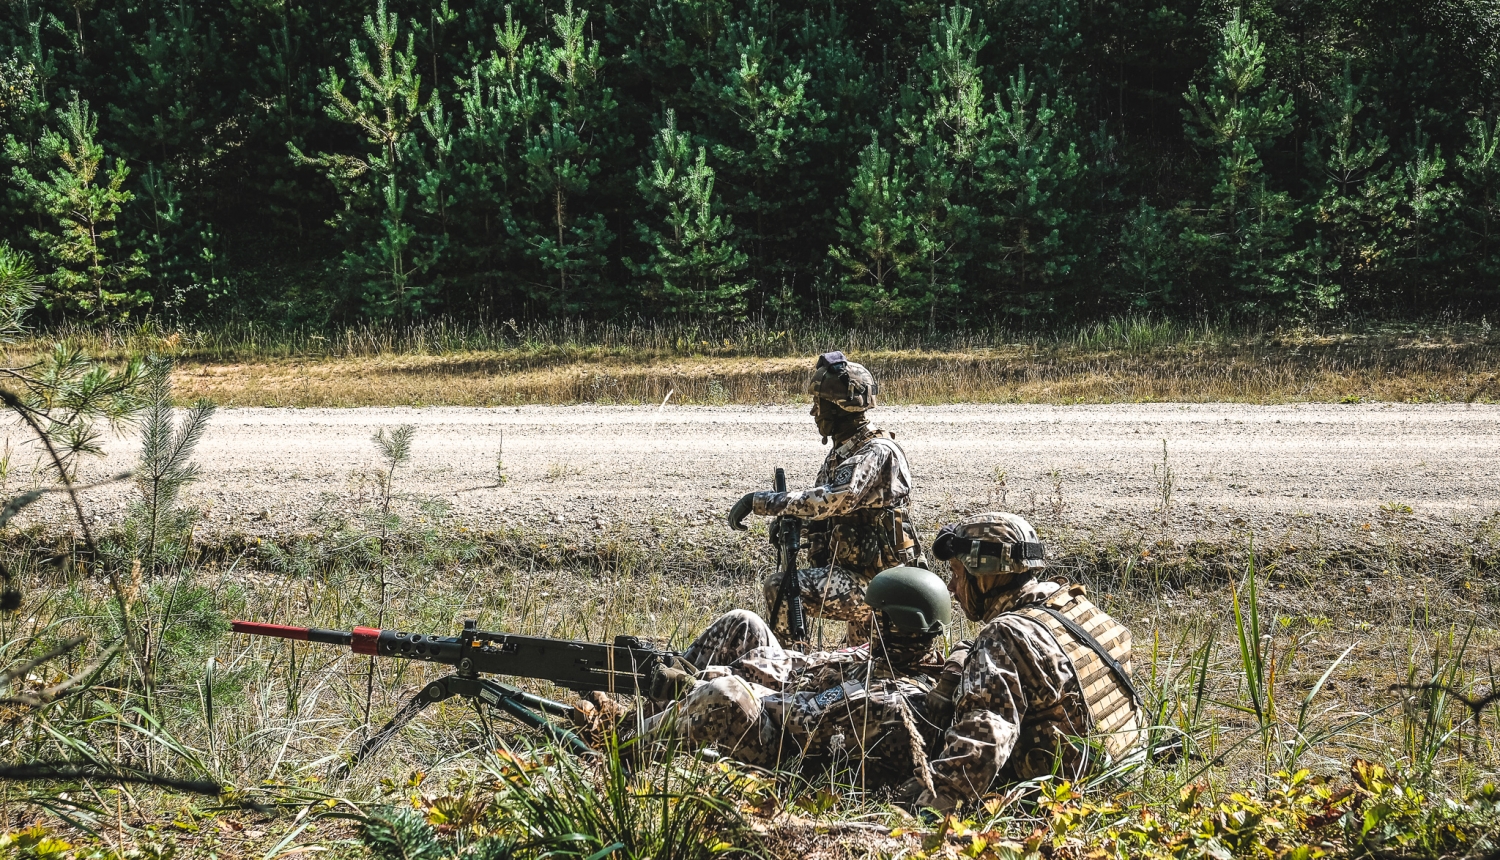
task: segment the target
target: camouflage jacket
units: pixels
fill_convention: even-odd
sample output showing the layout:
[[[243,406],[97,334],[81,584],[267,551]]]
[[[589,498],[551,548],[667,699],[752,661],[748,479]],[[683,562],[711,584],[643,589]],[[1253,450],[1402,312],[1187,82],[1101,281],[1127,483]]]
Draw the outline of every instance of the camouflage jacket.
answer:
[[[899,667],[882,658],[872,659],[869,644],[853,648],[808,654],[764,648],[750,652],[727,669],[750,684],[760,703],[759,735],[765,763],[778,762],[799,754],[808,766],[818,768],[845,763],[855,769],[859,783],[869,787],[896,785],[924,772],[924,748],[941,730],[924,720],[924,700],[942,666],[941,655],[934,651],[918,662]]]
[[[1085,765],[1085,756],[1071,739],[1087,735],[1090,723],[1084,696],[1071,662],[1056,639],[1037,620],[1011,613],[1025,606],[1043,602],[1062,586],[1054,582],[1031,582],[987,612],[988,623],[981,630],[968,657],[955,695],[953,720],[945,735],[943,750],[930,761],[932,785],[917,804],[949,811],[961,801],[971,805],[996,782],[1022,781],[1051,773],[1060,756],[1060,773],[1075,778]]]
[[[809,521],[808,536],[809,558],[813,567],[839,566],[869,578],[880,570],[915,560],[915,535],[906,521],[912,477],[903,451],[887,432],[870,427],[831,450],[817,476],[817,485],[811,489],[781,493],[771,491],[755,493],[754,512],[761,515],[790,515]]]

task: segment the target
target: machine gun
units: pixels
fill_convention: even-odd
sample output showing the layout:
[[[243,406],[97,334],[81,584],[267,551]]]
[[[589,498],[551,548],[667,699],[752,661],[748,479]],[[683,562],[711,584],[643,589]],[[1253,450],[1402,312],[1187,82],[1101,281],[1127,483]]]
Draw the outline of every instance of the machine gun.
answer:
[[[797,555],[801,545],[803,522],[795,516],[781,515],[775,519],[769,531],[771,542],[778,550],[778,564],[781,575],[778,591],[771,612],[771,624],[775,624],[780,615],[782,606],[786,605],[788,631],[793,648],[802,646],[809,639],[798,571]],[[788,489],[784,469],[776,468],[774,475],[774,489],[783,494]]]
[[[345,631],[233,620],[233,632],[348,647],[356,654],[425,661],[457,667],[454,674],[430,682],[391,718],[381,730],[366,740],[352,760],[341,769],[344,773],[375,752],[425,707],[457,695],[491,706],[525,726],[537,729],[586,756],[596,752],[579,737],[548,718],[568,716],[574,708],[481,676],[487,674],[547,680],[577,692],[597,691],[635,696],[649,691],[653,669],[677,658],[676,652],[659,650],[633,636],[617,636],[612,645],[478,630],[475,620],[465,620],[459,637],[360,627]]]

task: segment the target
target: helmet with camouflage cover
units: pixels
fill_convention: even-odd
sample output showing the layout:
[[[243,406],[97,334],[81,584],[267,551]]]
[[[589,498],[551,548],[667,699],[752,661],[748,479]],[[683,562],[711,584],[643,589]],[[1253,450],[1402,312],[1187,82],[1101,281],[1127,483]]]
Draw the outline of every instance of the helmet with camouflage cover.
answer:
[[[900,566],[885,570],[875,576],[866,587],[865,602],[871,608],[884,613],[896,630],[905,633],[941,633],[952,621],[951,599],[943,580],[930,571],[918,567]]]
[[[875,406],[878,385],[869,370],[862,365],[848,360],[841,351],[833,351],[820,356],[808,384],[807,392],[815,398],[830,402],[845,412],[856,413],[863,412]]]
[[[933,553],[940,560],[958,559],[969,573],[976,576],[1028,573],[1033,570],[1046,567],[1044,547],[1035,530],[1025,519],[1015,514],[1002,512],[986,512],[968,517],[958,523],[942,527],[933,545]]]

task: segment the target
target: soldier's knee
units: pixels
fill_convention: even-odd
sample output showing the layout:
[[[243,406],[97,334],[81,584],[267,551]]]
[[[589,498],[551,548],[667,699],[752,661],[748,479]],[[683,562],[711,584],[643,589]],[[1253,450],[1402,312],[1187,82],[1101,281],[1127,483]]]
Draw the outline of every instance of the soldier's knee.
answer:
[[[780,586],[782,574],[779,570],[764,577],[761,581],[762,588],[768,598],[773,597]]]
[[[719,624],[739,626],[764,626],[764,621],[758,614],[750,610],[742,609],[732,609],[725,613],[714,623]]]
[[[687,733],[695,743],[706,744],[722,743],[732,745],[759,724],[761,705],[753,689],[741,678],[731,675],[713,679],[694,688],[681,702],[679,708],[680,718],[687,721]]]

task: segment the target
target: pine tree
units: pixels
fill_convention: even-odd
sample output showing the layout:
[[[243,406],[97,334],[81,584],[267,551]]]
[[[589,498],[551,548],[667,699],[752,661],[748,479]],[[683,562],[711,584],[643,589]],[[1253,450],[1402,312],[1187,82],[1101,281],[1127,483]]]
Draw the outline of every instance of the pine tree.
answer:
[[[190,458],[216,408],[210,401],[200,400],[187,410],[180,422],[176,420],[170,379],[172,361],[163,357],[154,357],[147,362],[141,394],[144,406],[141,423],[141,456],[133,478],[139,497],[129,505],[123,531],[125,548],[148,576],[156,575],[163,567],[179,562],[191,545],[190,531],[200,514],[198,510],[179,506],[182,490],[197,478],[198,470]]]
[[[144,274],[140,252],[119,258],[113,254],[120,211],[134,196],[123,187],[131,171],[117,158],[107,169],[103,145],[97,140],[97,118],[76,94],[55,114],[62,131],[47,128],[34,147],[27,147],[10,136],[6,142],[7,156],[15,163],[11,175],[35,210],[55,220],[55,231],[35,228],[30,233],[58,266],[46,279],[49,288],[40,297],[41,306],[58,313],[79,312],[94,318],[118,318],[146,302],[150,296],[127,285]],[[58,165],[42,174],[44,165]]]
[[[607,250],[614,238],[601,213],[577,212],[602,168],[598,151],[582,130],[606,127],[616,106],[611,89],[599,86],[599,73],[602,63],[598,42],[584,37],[589,13],[574,9],[572,0],[567,0],[563,13],[550,16],[559,43],[541,51],[540,68],[558,87],[540,114],[540,124],[520,143],[520,160],[525,166],[524,181],[534,202],[530,212],[515,212],[507,225],[528,256],[538,263],[548,280],[534,284],[530,294],[555,312],[575,312],[590,305],[589,297],[600,295],[603,270],[608,263]]]
[[[1291,130],[1292,98],[1266,79],[1265,47],[1255,29],[1237,12],[1221,28],[1220,47],[1210,65],[1205,86],[1191,85],[1185,96],[1190,106],[1183,111],[1188,139],[1214,155],[1217,162],[1211,202],[1200,215],[1192,205],[1182,237],[1209,272],[1242,295],[1248,307],[1273,310],[1299,303],[1293,271],[1296,261],[1289,243],[1294,214],[1289,194],[1271,189],[1260,152]]]
[[[840,209],[837,221],[840,242],[830,247],[830,256],[844,268],[839,298],[834,308],[865,322],[899,320],[922,308],[923,295],[912,296],[905,288],[908,277],[919,260],[912,214],[907,202],[912,183],[902,162],[873,136],[870,143],[864,148],[844,206]]]
[[[978,194],[986,202],[984,230],[993,240],[994,255],[985,266],[999,277],[994,298],[995,308],[1022,314],[1055,310],[1058,305],[1057,284],[1071,273],[1080,256],[1076,237],[1067,233],[1082,218],[1074,213],[1075,201],[1085,177],[1076,144],[1064,140],[1060,131],[1062,116],[1046,94],[1039,95],[1023,66],[1010,78],[1004,93],[995,95],[991,138],[977,165],[983,178]]]
[[[1399,244],[1396,256],[1406,278],[1420,285],[1425,279],[1422,275],[1433,266],[1441,264],[1445,255],[1449,253],[1448,234],[1458,232],[1448,218],[1459,200],[1459,191],[1453,184],[1443,181],[1447,173],[1447,160],[1443,157],[1440,145],[1432,143],[1418,126],[1405,148],[1410,153],[1401,166],[1398,178],[1401,184],[1396,213]]]
[[[21,365],[0,366],[0,374],[56,449],[66,470],[75,470],[78,458],[85,454],[101,454],[99,424],[117,425],[135,415],[142,406],[139,394],[142,366],[140,359],[132,359],[115,368],[93,360],[76,344],[56,343],[50,351]],[[25,320],[45,286],[29,256],[0,241],[0,344],[14,342],[32,333]]]
[[[42,282],[38,276],[30,256],[14,249],[6,242],[0,242],[0,344],[13,343],[27,332],[22,317],[32,309]]]
[[[121,129],[121,138],[156,165],[178,176],[222,144],[220,121],[230,109],[219,75],[225,49],[216,27],[200,20],[192,4],[180,2],[164,8],[162,17],[152,16],[143,35],[131,45],[139,60],[123,67],[119,98],[109,108],[110,121]]]
[[[1347,64],[1342,78],[1334,88],[1330,99],[1322,106],[1321,127],[1306,141],[1304,158],[1313,172],[1310,214],[1315,234],[1306,256],[1303,299],[1314,307],[1331,308],[1338,305],[1389,265],[1398,239],[1394,232],[1398,202],[1403,191],[1387,157],[1390,147],[1388,138],[1359,117],[1366,108],[1359,96],[1360,88]]]
[[[675,314],[735,319],[744,317],[747,308],[745,295],[751,285],[741,277],[748,259],[731,240],[734,230],[729,218],[715,212],[715,171],[707,165],[707,149],[699,146],[695,158],[687,133],[677,131],[675,112],[668,109],[663,127],[653,142],[650,169],[639,171],[638,188],[650,207],[661,214],[660,226],[636,221],[638,236],[652,251],[646,263],[633,265],[634,271],[651,283],[664,311]]]
[[[344,198],[346,209],[333,220],[347,235],[351,244],[342,257],[345,269],[356,281],[361,310],[376,317],[395,317],[420,312],[430,297],[430,285],[420,280],[441,254],[444,243],[440,235],[419,237],[411,209],[421,180],[423,161],[416,130],[421,120],[438,102],[435,91],[426,106],[421,103],[421,82],[410,32],[402,43],[397,15],[387,13],[384,0],[379,1],[375,15],[363,19],[368,49],[351,39],[348,62],[355,89],[353,99],[345,91],[346,82],[330,67],[320,88],[328,101],[324,109],[331,118],[359,128],[372,149],[363,157],[325,153],[308,158],[293,144],[287,143],[296,162],[323,167]]]
[[[1464,254],[1472,260],[1476,271],[1492,280],[1500,274],[1500,123],[1474,116],[1469,123],[1470,141],[1457,157],[1456,163],[1464,182],[1461,206]]]
[[[455,252],[461,255],[475,280],[490,285],[503,283],[522,262],[522,243],[506,228],[514,223],[524,165],[519,164],[519,140],[544,107],[536,72],[540,57],[526,43],[526,28],[516,20],[511,6],[506,6],[505,23],[494,27],[495,49],[471,67],[467,76],[459,82],[456,98],[460,118],[453,133],[449,195],[453,208],[466,216],[455,223],[465,228],[465,241],[455,242]]]
[[[808,92],[812,76],[802,61],[790,55],[785,40],[777,36],[782,10],[772,3],[750,3],[722,30],[694,80],[693,91],[708,118],[713,158],[723,167],[718,171],[726,210],[733,215],[753,279],[764,285],[795,279],[807,253],[799,240],[810,228],[799,215],[815,204],[818,187],[807,169],[829,136],[829,114]],[[807,33],[807,37],[822,38],[827,34]]]
[[[128,211],[140,226],[133,245],[143,254],[143,263],[154,298],[153,304],[159,311],[171,313],[180,319],[195,296],[205,305],[224,297],[230,289],[229,280],[221,275],[217,237],[211,225],[185,211],[181,187],[155,165],[148,165],[138,186],[139,191]]]
[[[987,109],[978,53],[989,41],[968,7],[952,6],[934,22],[929,43],[920,60],[927,77],[924,91],[907,90],[903,99],[905,109],[898,122],[911,166],[912,181],[909,207],[915,252],[909,288],[912,309],[926,308],[929,327],[935,326],[938,309],[950,303],[962,291],[960,271],[975,252],[979,226],[976,195],[979,191],[977,163],[990,141],[994,118]]]

